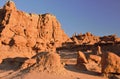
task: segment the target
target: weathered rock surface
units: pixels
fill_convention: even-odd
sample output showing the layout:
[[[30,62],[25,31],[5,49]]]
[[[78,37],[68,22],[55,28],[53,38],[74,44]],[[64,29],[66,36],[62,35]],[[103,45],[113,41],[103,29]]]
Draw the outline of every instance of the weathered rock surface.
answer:
[[[64,68],[60,61],[60,57],[57,53],[47,52],[42,52],[38,54],[36,54],[36,55],[31,58],[33,59],[30,59],[26,60],[22,66],[21,65],[21,69],[25,69],[30,68],[30,70],[43,71],[51,72],[55,72],[56,73],[57,72],[58,73],[62,71],[63,69],[64,71]]]
[[[100,37],[100,42],[103,43],[110,43],[119,42],[120,40],[120,38],[116,37],[118,36],[114,34],[115,35],[111,35]]]
[[[20,66],[21,70],[26,69],[32,66],[37,63],[36,60],[37,59],[28,59],[25,61],[24,62],[21,66],[21,68]]]
[[[102,73],[107,74],[120,74],[120,57],[117,55],[111,52],[105,52],[107,53],[103,53],[102,58]]]
[[[14,52],[14,57],[26,56],[24,57],[32,57],[37,52],[45,51],[49,51],[49,48],[61,46],[63,42],[67,41],[69,38],[64,32],[61,28],[61,26],[60,24],[54,15],[48,13],[46,14],[41,14],[37,15],[37,14],[26,13],[22,11],[17,10],[16,6],[15,6],[14,2],[10,1],[8,1],[4,6],[4,7],[0,9],[0,58],[3,58],[9,56],[13,56],[12,52],[13,54]],[[5,57],[4,55],[5,53]]]
[[[85,33],[87,34],[82,34],[74,35],[71,39],[77,44],[94,44],[100,41],[99,37],[97,36],[95,36],[89,32]],[[75,40],[74,41],[74,39],[75,39]]]
[[[100,64],[101,60],[101,57],[96,55],[90,55],[89,58],[90,59],[93,61],[94,61],[99,64]]]
[[[78,51],[77,57],[77,61],[76,66],[81,70],[87,70],[86,65],[88,62],[84,53],[80,51]]]
[[[96,36],[92,34],[89,32],[88,32],[84,34],[79,33],[81,34],[76,35],[76,34],[71,37],[72,41],[76,44],[78,44],[83,45],[81,44],[90,45],[94,45],[96,43],[113,43],[120,42],[120,38],[118,37],[116,36],[118,35],[111,35],[100,37],[101,36]]]
[[[79,50],[77,57],[78,55],[77,60],[77,64],[82,63],[88,63],[88,62],[84,53],[80,51]]]

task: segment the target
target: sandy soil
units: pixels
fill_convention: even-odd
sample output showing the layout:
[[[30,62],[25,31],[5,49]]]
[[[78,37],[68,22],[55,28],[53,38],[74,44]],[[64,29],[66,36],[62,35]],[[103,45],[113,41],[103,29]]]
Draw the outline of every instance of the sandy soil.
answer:
[[[83,73],[70,71],[65,72],[67,73],[63,72],[65,74],[50,74],[43,72],[45,73],[37,73],[35,72],[27,74],[23,79],[34,79],[32,78],[37,79],[108,79],[106,78],[100,77],[93,75]],[[46,76],[46,74],[47,74],[47,75]]]
[[[71,70],[65,70],[65,71],[58,74],[56,73],[41,72],[30,72],[26,74],[22,73],[21,73],[18,71],[11,71],[1,72],[0,75],[0,79],[107,79],[107,78],[100,76],[99,75],[99,74],[88,72],[86,71],[82,72],[78,72],[78,70],[74,68],[72,66],[67,69],[71,68]]]
[[[55,73],[41,72],[33,71],[29,72],[25,71],[21,71],[18,69],[19,70],[13,69],[16,67],[12,66],[9,67],[9,65],[2,65],[1,63],[0,68],[0,79],[109,79],[100,75],[102,74],[90,71],[82,71],[77,68],[76,67],[76,57],[75,53],[77,52],[70,52],[64,51],[62,52],[61,53],[61,62],[66,63],[65,67],[64,65],[65,69],[64,71],[63,69],[63,71],[59,73]],[[7,70],[6,68],[7,66]]]

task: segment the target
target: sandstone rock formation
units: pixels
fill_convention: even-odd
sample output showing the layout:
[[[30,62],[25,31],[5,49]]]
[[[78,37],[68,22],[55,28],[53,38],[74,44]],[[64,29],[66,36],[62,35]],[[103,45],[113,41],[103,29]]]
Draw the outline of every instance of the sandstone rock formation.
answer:
[[[103,53],[102,58],[102,73],[107,74],[120,74],[120,57],[112,52],[105,52],[107,53]]]
[[[79,69],[82,70],[87,70],[86,65],[88,62],[84,53],[80,51],[78,51],[77,60],[77,64],[76,64]]]
[[[25,61],[24,62],[21,66],[20,69],[23,70],[33,66],[33,65],[37,63],[36,60],[37,59],[28,59]]]
[[[72,41],[76,43],[74,44],[78,44],[83,45],[83,44],[88,45],[93,45],[97,43],[113,43],[120,42],[120,38],[118,37],[116,36],[118,35],[110,35],[101,37],[97,36],[94,35],[89,32],[88,32],[84,34],[81,34],[81,33],[77,35],[76,33],[71,37]]]
[[[111,35],[100,37],[100,42],[103,43],[110,43],[119,42],[120,41],[118,37],[116,36],[118,35],[113,34],[115,35]]]
[[[82,63],[88,63],[88,62],[84,53],[80,51],[78,51],[78,53],[77,57],[78,55],[77,60],[77,64]]]
[[[0,9],[0,58],[9,57],[13,57],[22,56],[29,57],[29,58],[36,54],[36,52],[47,51],[50,49],[54,48],[55,51],[55,47],[61,46],[63,42],[67,41],[69,38],[64,32],[61,28],[61,26],[60,24],[54,15],[48,13],[44,14],[40,14],[38,15],[36,14],[26,13],[22,11],[18,10],[17,9],[14,3],[15,2],[9,1],[4,5],[4,7]]]
[[[63,66],[60,61],[60,57],[57,53],[47,52],[42,52],[38,54],[36,54],[36,55],[31,58],[33,59],[29,59],[25,61],[21,67],[21,69],[28,69],[29,67],[30,70],[43,71],[51,72],[56,73],[57,72],[58,73],[62,71],[63,70],[64,70]]]
[[[85,33],[87,34],[81,34],[75,35],[71,38],[75,43],[79,44],[77,43],[82,44],[94,44],[100,41],[99,37],[97,36],[95,36],[89,32]],[[75,37],[77,39],[74,41]],[[78,42],[76,42],[76,41],[77,41]]]
[[[94,61],[99,64],[100,64],[101,60],[101,57],[96,55],[90,55],[89,58],[90,59],[93,61]]]
[[[93,54],[97,55],[101,55],[102,53],[101,45],[100,47],[99,45],[97,46],[92,47],[92,49],[91,49]]]
[[[3,70],[17,70],[37,71],[58,72],[64,73],[61,71],[65,69],[64,68],[60,61],[61,61],[60,56],[63,57],[63,61],[66,56],[66,61],[67,61],[72,64],[76,63],[76,58],[77,62],[76,66],[83,70],[95,71],[99,72],[101,71],[100,69],[102,68],[102,73],[107,74],[112,73],[116,74],[120,74],[120,52],[120,38],[119,38],[115,35],[104,36],[102,37],[96,36],[88,32],[85,34],[76,34],[70,39],[64,32],[61,28],[60,24],[54,15],[48,13],[44,14],[36,14],[26,13],[17,9],[13,1],[8,1],[4,6],[3,8],[0,8],[0,69]],[[68,47],[69,51],[59,51],[60,57],[56,52],[56,48],[59,47],[65,46]],[[68,63],[64,65],[67,66],[69,65],[68,69],[72,68]],[[109,52],[105,53],[102,51],[111,51],[115,53],[113,53]],[[80,51],[77,53],[77,59],[76,57],[76,51]],[[73,70],[75,69],[71,69],[69,70]]]

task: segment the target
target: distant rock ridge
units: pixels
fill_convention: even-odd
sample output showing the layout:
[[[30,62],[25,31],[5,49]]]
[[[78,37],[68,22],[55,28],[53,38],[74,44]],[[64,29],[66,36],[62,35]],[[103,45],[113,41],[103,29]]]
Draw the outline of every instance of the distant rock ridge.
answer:
[[[36,52],[47,51],[51,51],[55,50],[55,47],[61,46],[63,42],[67,41],[69,38],[64,32],[61,27],[60,23],[59,22],[54,15],[48,13],[44,14],[39,14],[26,13],[22,11],[18,10],[17,9],[14,2],[12,1],[8,1],[0,10],[0,53],[1,57],[4,57],[1,55],[5,55],[5,53],[7,57],[16,56],[25,56],[29,57],[33,56]]]
[[[75,44],[80,45],[84,45],[82,44],[89,45],[93,45],[97,43],[113,43],[120,42],[120,38],[119,37],[118,38],[116,34],[115,36],[115,34],[101,37],[100,36],[96,36],[89,32],[84,33],[86,34],[81,34],[81,33],[77,35],[75,33],[71,38],[71,39]]]
[[[99,36],[96,36],[92,34],[89,32],[88,32],[84,34],[80,34],[72,36],[71,39],[77,44],[94,44],[100,41],[99,37],[100,38]],[[75,40],[76,38],[76,42]]]

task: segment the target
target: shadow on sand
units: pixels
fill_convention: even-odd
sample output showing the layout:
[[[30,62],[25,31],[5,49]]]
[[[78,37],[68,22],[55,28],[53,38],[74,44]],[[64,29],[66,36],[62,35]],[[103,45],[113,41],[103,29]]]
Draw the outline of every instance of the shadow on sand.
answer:
[[[20,67],[24,62],[24,61],[28,59],[29,58],[23,57],[18,57],[14,58],[9,58],[3,59],[2,63],[0,65],[0,70],[6,71],[13,70],[15,71],[19,69]]]
[[[81,69],[76,66],[77,65],[71,64],[67,64],[65,67],[67,70],[79,73],[82,73],[95,76],[102,76],[102,74],[98,72],[89,71],[85,69]]]

